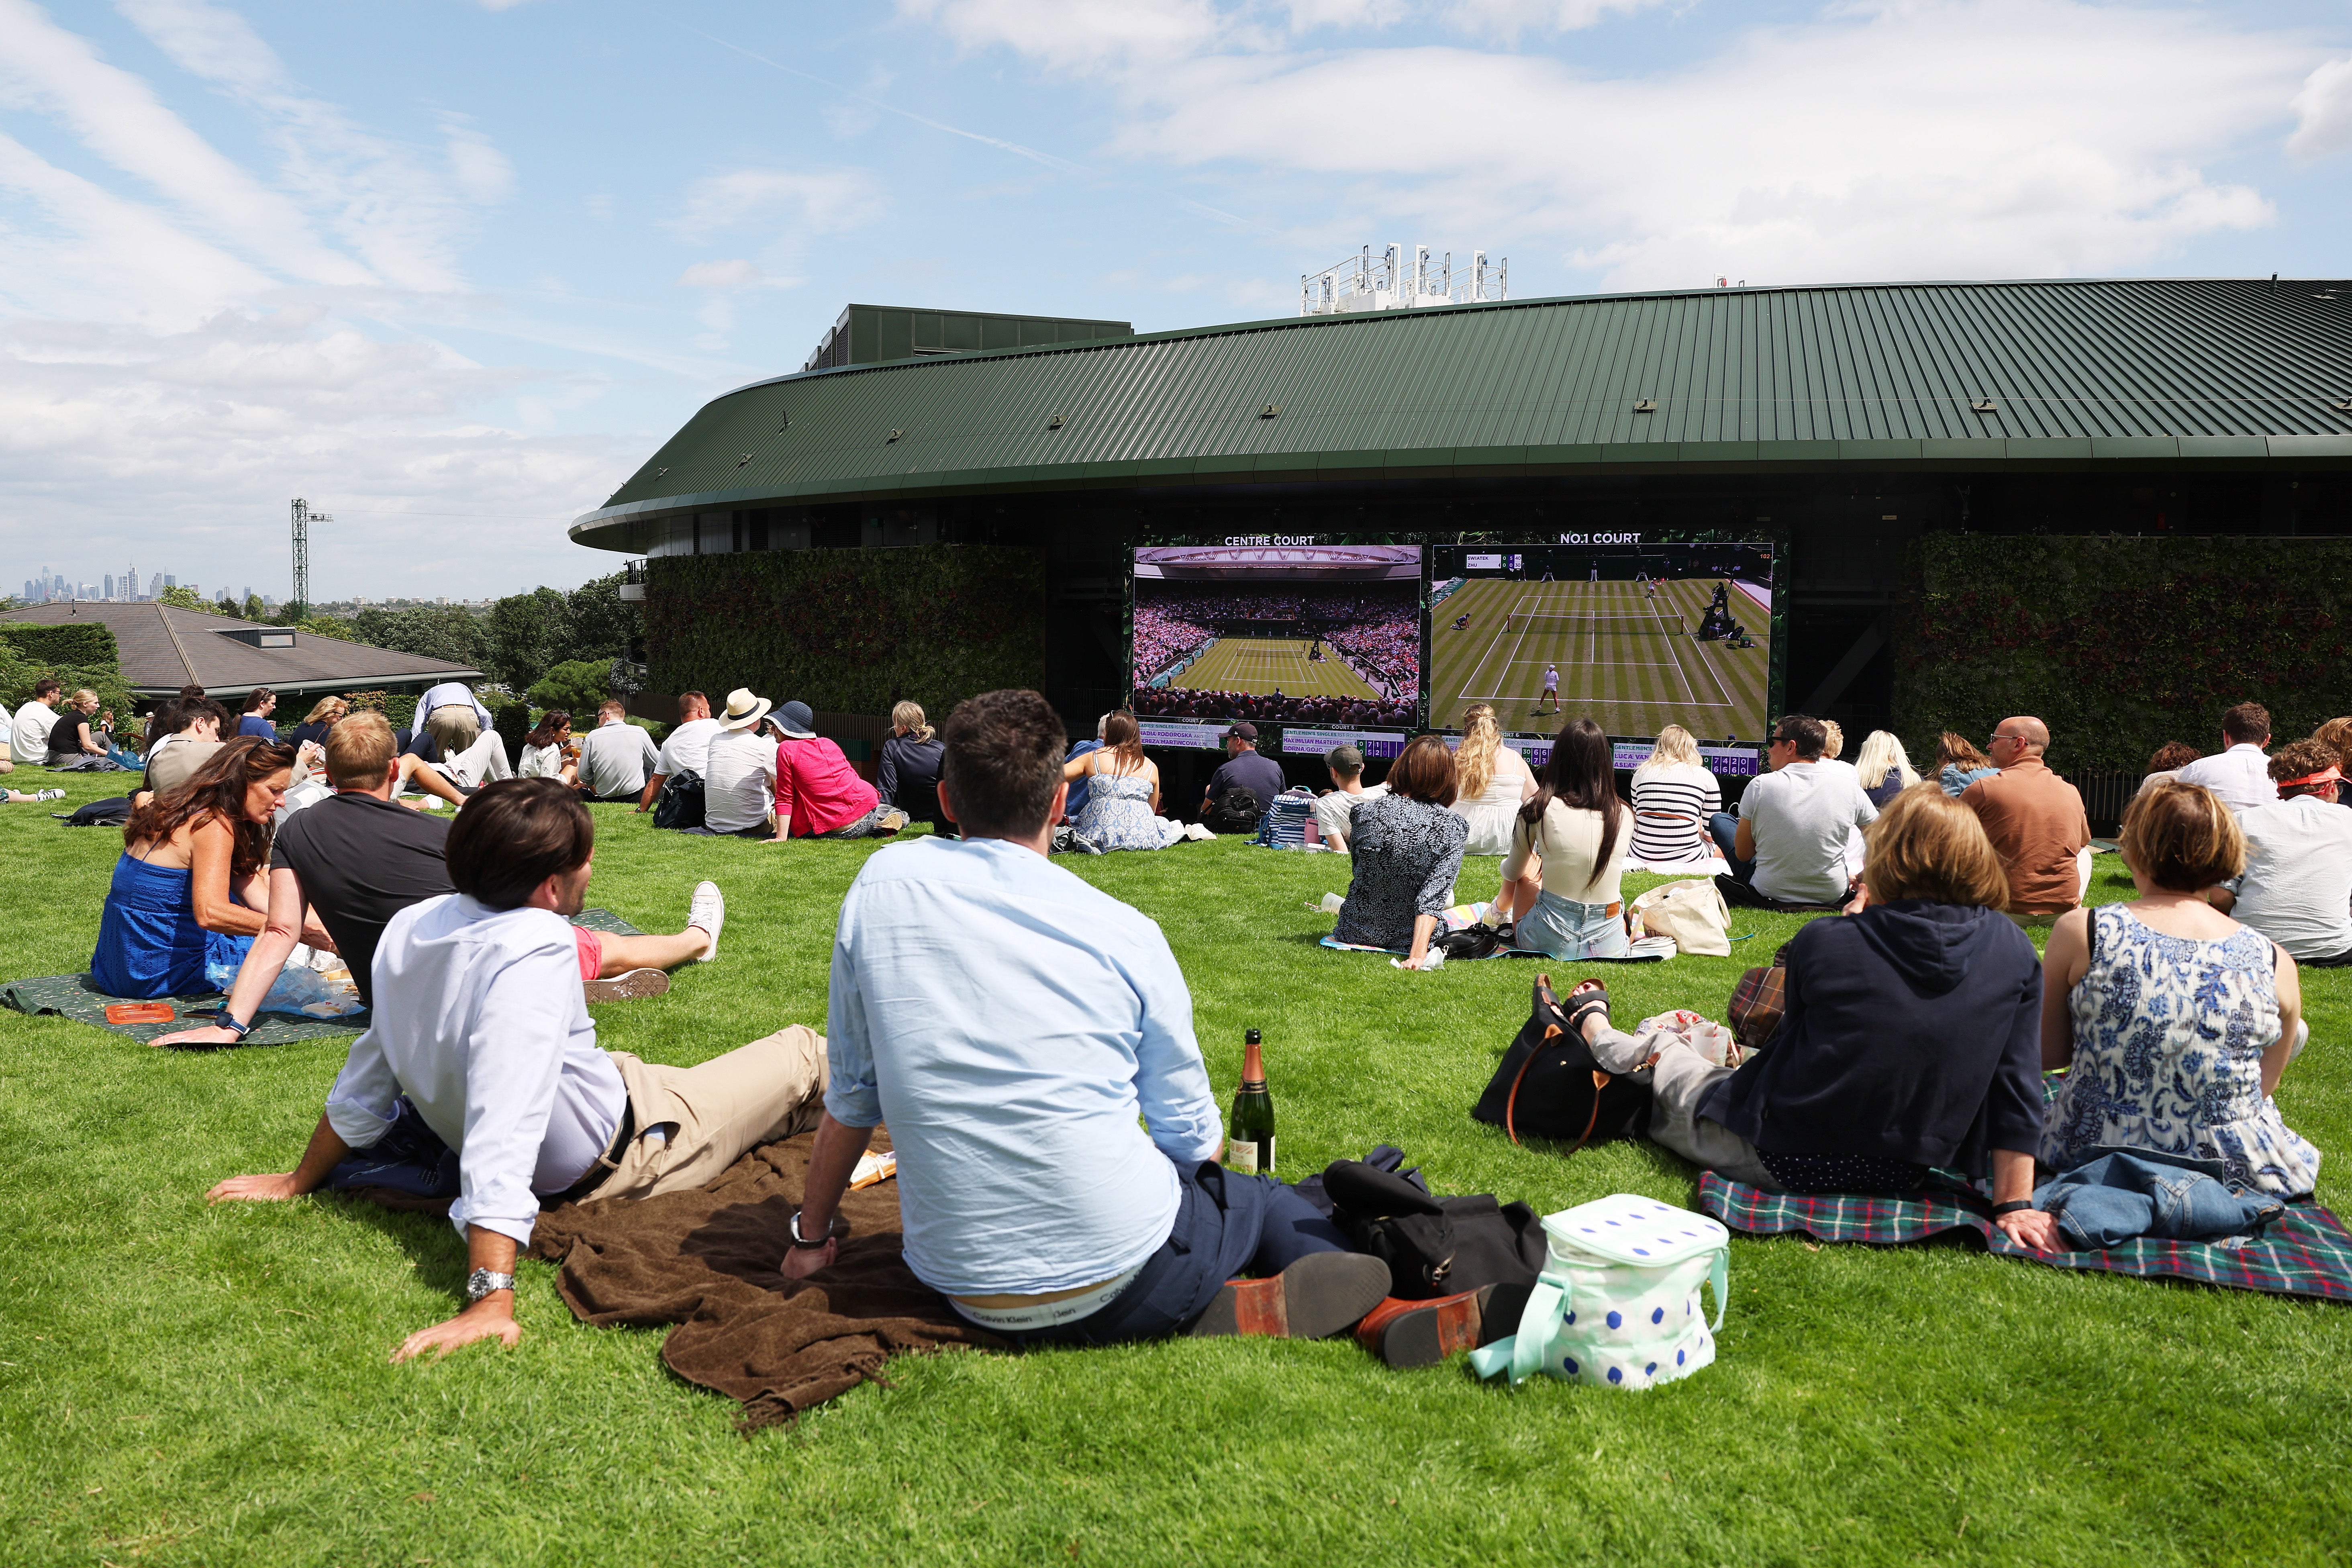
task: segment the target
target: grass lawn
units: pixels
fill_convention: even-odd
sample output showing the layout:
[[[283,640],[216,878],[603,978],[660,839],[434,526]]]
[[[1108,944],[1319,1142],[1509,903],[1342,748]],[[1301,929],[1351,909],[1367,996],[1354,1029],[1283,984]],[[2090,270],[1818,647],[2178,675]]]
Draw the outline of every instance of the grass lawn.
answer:
[[[2352,1558],[2340,1463],[2352,1439],[2352,1313],[2336,1306],[2031,1267],[1955,1244],[1879,1250],[1735,1238],[1718,1363],[1688,1381],[1637,1394],[1536,1381],[1516,1392],[1474,1383],[1462,1366],[1392,1374],[1351,1342],[1206,1342],[1029,1355],[915,1357],[789,1429],[739,1436],[731,1402],[671,1378],[656,1361],[658,1331],[591,1330],[572,1321],[544,1265],[522,1265],[520,1347],[476,1346],[439,1364],[389,1365],[399,1339],[454,1310],[464,1251],[446,1224],[326,1200],[207,1209],[200,1194],[224,1174],[291,1168],[342,1056],[331,1042],[183,1057],[72,1023],[0,1017],[0,1561],[47,1564],[963,1563],[2315,1563]],[[1345,883],[1345,861],[1220,843],[1061,863],[1160,921],[1193,986],[1197,1026],[1221,1100],[1231,1098],[1245,1026],[1263,1028],[1287,1175],[1393,1141],[1443,1189],[1528,1199],[1544,1213],[1622,1189],[1692,1205],[1696,1173],[1649,1144],[1515,1148],[1466,1113],[1524,1014],[1535,964],[1495,961],[1419,976],[1313,945],[1329,921],[1302,906]],[[668,998],[598,1008],[604,1043],[687,1065],[792,1021],[822,1026],[833,918],[867,847],[756,845],[656,834],[623,808],[603,807],[592,900],[652,929],[676,929],[699,875],[725,888],[731,914],[719,961],[683,972]],[[85,969],[119,834],[66,829],[42,805],[0,808],[5,976]],[[2305,974],[2314,1043],[2280,1090],[2286,1119],[2331,1155],[2319,1196],[2340,1205],[2352,1136],[2352,975]],[[1622,1022],[1683,1004],[1718,1016],[1742,967],[1765,961],[1799,920],[1734,911],[1735,957],[1607,969]],[[2103,857],[2099,898],[2129,896],[2114,859]],[[97,778],[70,783],[68,806],[113,791]],[[1463,893],[1484,896],[1492,862],[1474,862]]]

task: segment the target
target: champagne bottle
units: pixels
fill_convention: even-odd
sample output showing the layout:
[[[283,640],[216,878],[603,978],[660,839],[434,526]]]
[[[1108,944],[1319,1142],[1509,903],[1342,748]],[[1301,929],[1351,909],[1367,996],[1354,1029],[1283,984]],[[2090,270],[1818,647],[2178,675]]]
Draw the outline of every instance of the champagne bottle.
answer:
[[[1271,1176],[1276,1173],[1276,1123],[1273,1101],[1267,1089],[1262,1057],[1260,1030],[1252,1027],[1246,1031],[1243,1077],[1234,1102],[1228,1126],[1226,1169]]]

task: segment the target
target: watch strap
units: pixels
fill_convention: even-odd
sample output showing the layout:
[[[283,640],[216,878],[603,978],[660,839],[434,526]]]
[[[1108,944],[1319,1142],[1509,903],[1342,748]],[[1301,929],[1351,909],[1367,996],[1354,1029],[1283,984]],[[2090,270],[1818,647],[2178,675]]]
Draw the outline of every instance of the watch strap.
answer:
[[[794,1247],[804,1250],[814,1250],[821,1247],[833,1239],[835,1226],[829,1223],[825,1234],[812,1240],[803,1236],[801,1226],[801,1213],[797,1208],[791,1216],[788,1228],[791,1241]]]
[[[499,1290],[513,1290],[516,1278],[510,1273],[497,1272],[485,1268],[473,1269],[467,1279],[467,1293],[469,1303],[478,1301]]]
[[[2033,1208],[2032,1199],[2027,1198],[2009,1201],[1993,1205],[1991,1213],[1995,1218],[2010,1214],[2025,1211]]]

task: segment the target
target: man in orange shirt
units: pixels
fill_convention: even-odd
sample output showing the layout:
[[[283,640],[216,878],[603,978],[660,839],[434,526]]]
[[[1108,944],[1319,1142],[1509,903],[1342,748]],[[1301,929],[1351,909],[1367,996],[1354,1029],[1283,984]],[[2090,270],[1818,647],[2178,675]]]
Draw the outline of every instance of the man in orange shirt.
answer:
[[[2084,884],[2080,858],[2090,843],[2086,815],[2078,790],[2048,769],[2042,759],[2050,741],[2046,726],[2037,718],[2020,716],[2003,720],[1991,737],[1987,754],[2000,771],[1970,785],[1958,798],[1977,814],[2004,867],[2011,889],[2008,913],[2020,920],[2048,920],[2078,906]]]

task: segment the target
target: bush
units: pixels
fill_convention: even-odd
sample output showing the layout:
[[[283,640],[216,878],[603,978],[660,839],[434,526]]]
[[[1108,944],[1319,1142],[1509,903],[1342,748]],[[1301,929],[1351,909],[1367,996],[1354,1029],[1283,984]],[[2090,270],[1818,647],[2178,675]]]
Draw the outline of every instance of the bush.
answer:
[[[351,623],[353,638],[361,643],[478,668],[484,637],[481,624],[472,613],[457,607],[418,607],[395,610],[371,608],[360,611]]]
[[[562,709],[572,714],[575,730],[583,731],[593,727],[595,710],[609,696],[609,661],[576,660],[559,663],[528,690],[529,704],[533,710]]]
[[[119,647],[111,628],[100,622],[56,624],[0,624],[0,637],[22,658],[32,662],[82,667],[100,667],[119,665]]]
[[[605,663],[616,658],[632,658],[644,628],[642,605],[617,597],[624,574],[616,573],[583,584],[568,595],[545,586],[497,601],[482,627],[479,667],[516,690],[531,689],[559,664],[579,661]]]

